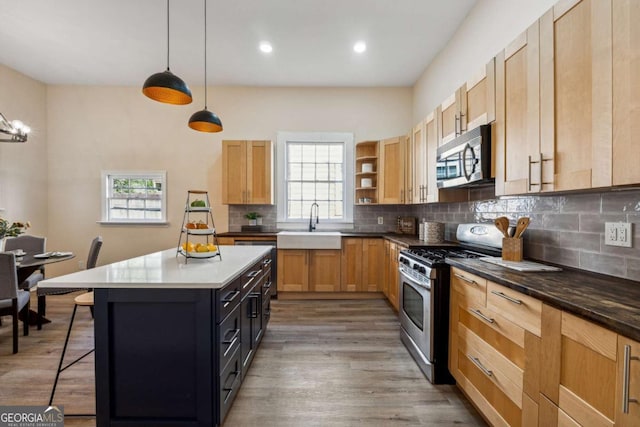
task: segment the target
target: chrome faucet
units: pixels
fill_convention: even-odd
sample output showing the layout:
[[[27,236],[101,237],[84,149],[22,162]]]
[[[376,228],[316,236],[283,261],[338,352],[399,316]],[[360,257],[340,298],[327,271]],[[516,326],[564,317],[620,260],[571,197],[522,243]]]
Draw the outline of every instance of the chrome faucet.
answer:
[[[316,226],[319,222],[319,206],[318,204],[314,202],[311,206],[310,214],[309,227],[309,232],[311,232],[315,231],[316,227]],[[313,221],[313,217],[314,205],[316,208],[316,220],[314,225]]]

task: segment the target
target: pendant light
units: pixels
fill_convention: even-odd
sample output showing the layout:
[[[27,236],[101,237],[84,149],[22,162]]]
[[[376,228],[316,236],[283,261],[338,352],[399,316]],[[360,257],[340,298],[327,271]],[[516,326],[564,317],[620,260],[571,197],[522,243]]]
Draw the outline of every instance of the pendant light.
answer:
[[[207,109],[207,31],[207,8],[206,6],[207,0],[204,0],[204,32],[205,36],[204,45],[204,59],[205,63],[204,72],[205,105],[203,110],[198,111],[191,116],[189,120],[189,127],[197,131],[214,133],[222,131],[223,127],[220,118],[215,113],[211,112]]]
[[[154,100],[165,103],[179,105],[184,105],[192,102],[192,95],[190,90],[184,81],[170,71],[169,64],[169,47],[170,43],[169,38],[170,34],[169,27],[169,0],[167,0],[167,68],[165,71],[151,75],[144,83],[142,91],[144,95]]]

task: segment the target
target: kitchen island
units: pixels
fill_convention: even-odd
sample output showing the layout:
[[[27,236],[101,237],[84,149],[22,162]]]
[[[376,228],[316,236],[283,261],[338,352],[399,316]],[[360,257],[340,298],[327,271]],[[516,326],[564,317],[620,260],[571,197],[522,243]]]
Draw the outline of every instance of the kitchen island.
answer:
[[[269,317],[271,246],[238,247],[220,246],[221,258],[198,259],[177,257],[175,248],[39,282],[41,287],[95,288],[96,402],[96,426],[170,425],[175,426],[208,426],[220,424],[234,399],[265,331]]]

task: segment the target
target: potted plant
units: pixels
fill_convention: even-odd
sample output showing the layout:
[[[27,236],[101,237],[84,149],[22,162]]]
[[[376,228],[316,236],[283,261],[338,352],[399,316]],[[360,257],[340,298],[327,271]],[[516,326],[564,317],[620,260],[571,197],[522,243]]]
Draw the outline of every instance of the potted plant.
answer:
[[[25,232],[30,226],[30,222],[14,222],[10,224],[6,219],[0,217],[0,250],[4,250],[4,239],[7,237],[15,237]]]
[[[248,212],[245,216],[249,221],[249,225],[252,226],[258,225],[257,224],[258,213],[254,212]]]

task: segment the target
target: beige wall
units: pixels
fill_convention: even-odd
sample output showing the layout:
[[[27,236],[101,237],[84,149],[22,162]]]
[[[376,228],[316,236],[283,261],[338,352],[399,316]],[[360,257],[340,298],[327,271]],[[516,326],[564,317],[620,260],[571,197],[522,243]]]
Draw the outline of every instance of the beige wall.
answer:
[[[194,103],[188,106],[171,106],[152,101],[143,96],[137,87],[48,86],[47,93],[49,167],[49,247],[72,250],[79,254],[79,260],[84,260],[91,238],[99,234],[106,240],[98,264],[103,264],[177,245],[187,189],[209,189],[214,209],[214,218],[219,231],[227,230],[227,207],[221,204],[221,139],[276,139],[276,131],[329,131],[354,132],[357,140],[383,138],[406,133],[411,125],[411,88],[257,88],[241,87],[209,88],[209,107],[221,117],[225,130],[219,134],[203,134],[187,128],[188,116],[203,107],[202,88],[194,88]],[[113,170],[167,170],[169,227],[111,226],[97,224],[101,217],[100,171]],[[67,262],[50,268],[52,273],[59,274],[77,269],[77,262]]]
[[[413,113],[413,124],[417,123],[425,117],[469,78],[477,74],[485,64],[517,36],[555,4],[558,0],[478,0],[477,4],[470,12],[447,45],[432,61],[414,86]]]
[[[47,151],[46,104],[46,86],[7,67],[0,65],[0,111],[9,120],[19,119],[33,129],[26,143],[0,143],[0,207],[5,210],[0,212],[0,216],[10,221],[31,221],[32,227],[28,233],[35,235],[48,235],[47,220],[48,216],[47,201]]]

